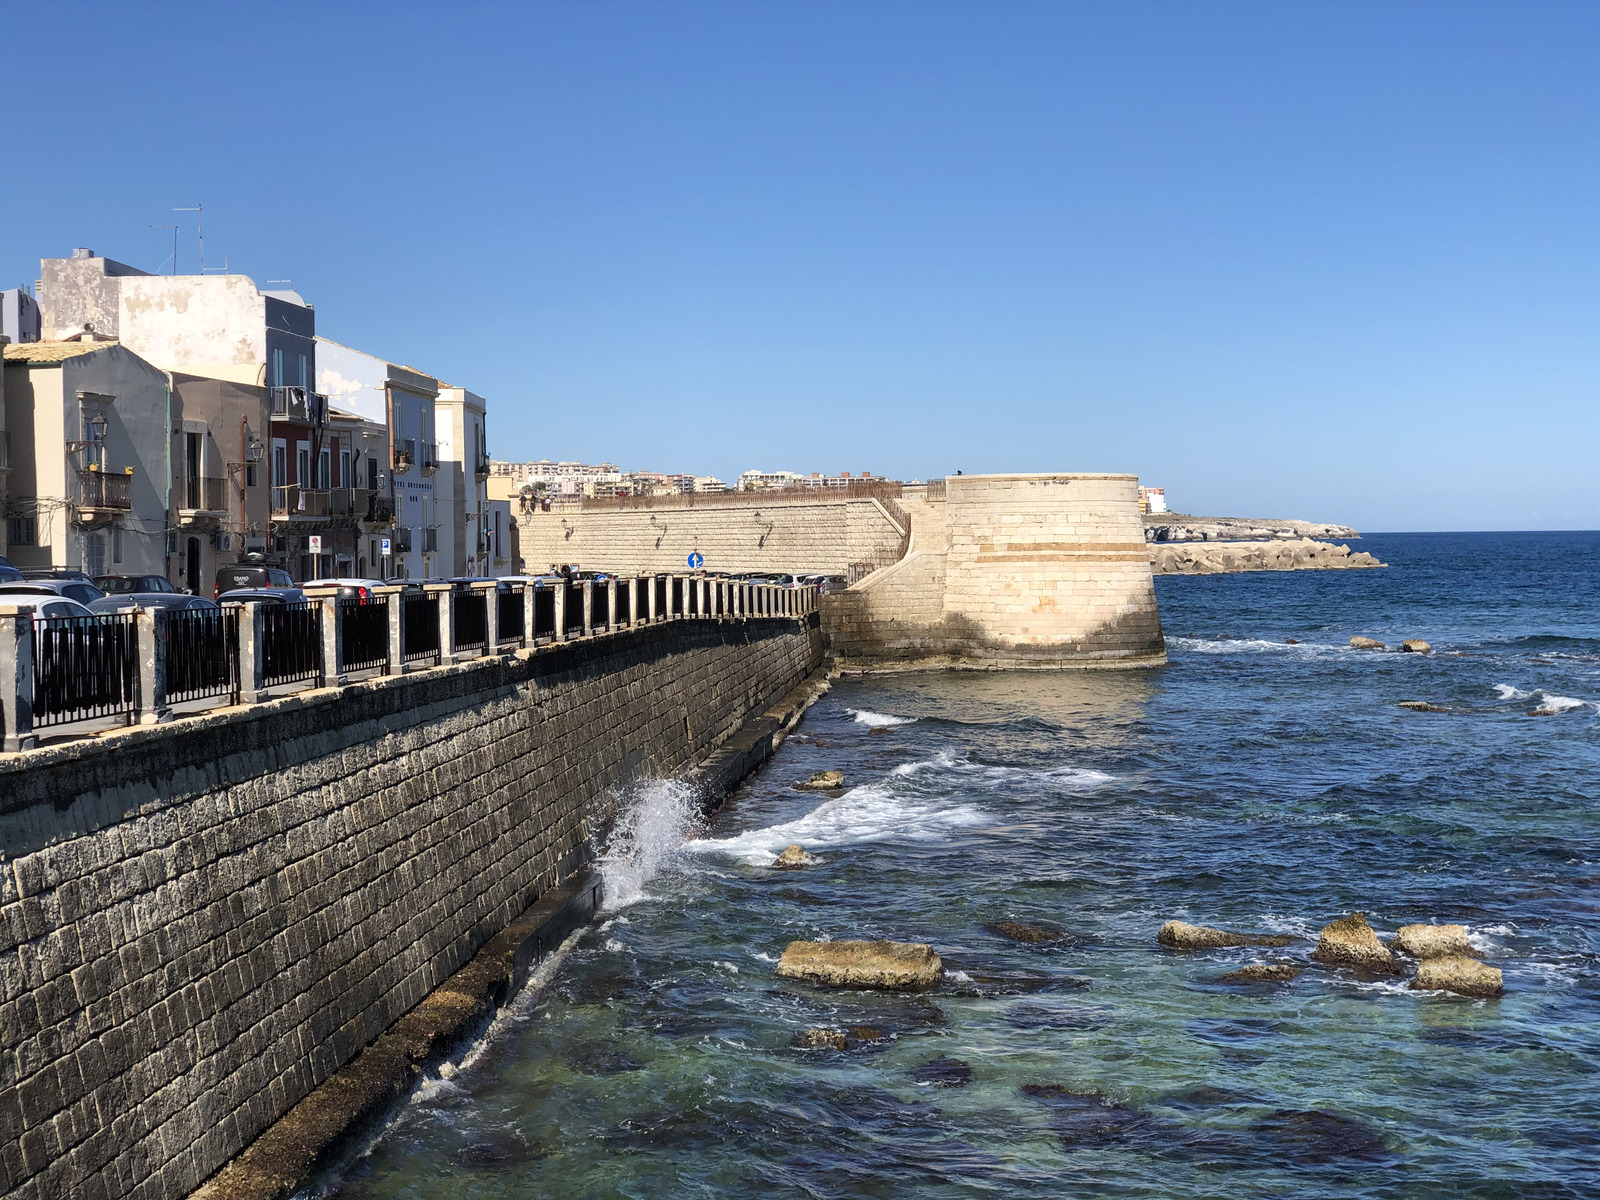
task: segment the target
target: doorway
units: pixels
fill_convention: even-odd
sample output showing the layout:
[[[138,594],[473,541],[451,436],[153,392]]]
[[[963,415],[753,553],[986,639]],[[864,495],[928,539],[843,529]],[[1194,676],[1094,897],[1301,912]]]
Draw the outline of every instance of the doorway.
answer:
[[[200,578],[201,568],[201,548],[199,539],[195,537],[188,537],[186,547],[186,578],[187,590],[194,595],[202,595]]]

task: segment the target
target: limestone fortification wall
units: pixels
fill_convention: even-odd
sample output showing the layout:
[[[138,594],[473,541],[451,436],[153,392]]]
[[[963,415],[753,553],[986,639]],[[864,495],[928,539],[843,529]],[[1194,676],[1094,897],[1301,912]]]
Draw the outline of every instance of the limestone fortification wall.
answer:
[[[843,574],[852,561],[878,561],[898,553],[904,532],[882,504],[872,499],[804,500],[761,498],[756,494],[746,503],[725,501],[700,507],[540,512],[518,516],[521,552],[529,571],[541,571],[553,564],[576,564],[584,568],[625,572],[683,571],[690,552],[699,551],[709,571],[735,573],[758,571]]]
[[[823,596],[822,609],[831,647],[848,667],[1066,667],[1143,665],[1165,661],[1149,556],[1137,503],[1137,478],[1131,475],[1046,474],[947,477],[944,500],[908,497],[904,504],[914,527],[911,551],[897,566],[873,573],[846,591]]]
[[[72,1197],[184,1197],[423,998],[585,857],[590,836],[608,820],[617,789],[638,778],[675,773],[701,758],[821,662],[821,632],[803,621],[681,622],[232,709],[166,726],[140,728],[0,758],[0,1192],[26,1200]]]

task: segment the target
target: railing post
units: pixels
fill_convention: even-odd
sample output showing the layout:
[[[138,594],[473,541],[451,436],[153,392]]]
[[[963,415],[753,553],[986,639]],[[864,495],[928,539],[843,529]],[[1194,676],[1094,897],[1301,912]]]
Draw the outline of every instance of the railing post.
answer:
[[[568,581],[563,578],[555,585],[554,596],[554,639],[558,642],[566,641],[566,605],[569,586]]]
[[[590,579],[582,580],[582,636],[587,637],[592,634],[593,599],[594,580]]]
[[[618,627],[616,616],[617,586],[616,576],[612,575],[607,582],[607,629],[614,630]]]
[[[263,646],[264,640],[264,601],[250,600],[224,605],[239,608],[238,638],[239,704],[256,704],[266,699]]]
[[[305,595],[319,605],[319,622],[322,647],[322,675],[318,685],[323,687],[344,686],[349,683],[348,675],[344,672],[341,651],[343,618],[338,605],[339,590],[336,586],[303,589]]]
[[[424,584],[424,591],[437,595],[439,630],[439,665],[454,664],[457,660],[455,653],[454,609],[453,588],[451,584]]]
[[[32,609],[6,605],[0,607],[0,711],[0,718],[3,722],[3,751],[11,753],[34,748],[38,743],[33,731],[34,637]]]
[[[530,650],[534,647],[536,639],[535,635],[537,600],[537,585],[525,581],[521,586],[522,590],[524,617],[524,630],[523,649]]]
[[[485,608],[485,640],[483,653],[485,657],[494,656],[499,653],[498,620],[498,582],[487,582],[470,585],[483,595]]]
[[[168,612],[163,608],[140,608],[135,610],[140,678],[137,723],[150,725],[168,722],[173,718],[167,700],[167,632]]]
[[[640,578],[636,575],[630,577],[628,581],[628,590],[629,624],[630,628],[636,627],[640,624],[638,603],[639,587]]]
[[[657,577],[652,574],[646,578],[646,582],[648,594],[647,601],[647,616],[650,623],[655,623],[658,618]]]
[[[403,628],[403,588],[399,586],[386,586],[373,589],[374,594],[381,597],[386,606],[387,628],[387,650],[385,675],[399,675],[405,673]]]

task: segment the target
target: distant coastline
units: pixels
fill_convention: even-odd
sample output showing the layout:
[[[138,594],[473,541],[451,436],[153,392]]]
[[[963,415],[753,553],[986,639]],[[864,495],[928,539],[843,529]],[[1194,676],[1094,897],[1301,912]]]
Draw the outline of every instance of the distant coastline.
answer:
[[[1371,554],[1328,539],[1360,539],[1360,532],[1347,526],[1291,519],[1211,517],[1174,513],[1146,514],[1144,535],[1151,548],[1152,571],[1156,574],[1206,574],[1313,569],[1347,569],[1386,566]]]

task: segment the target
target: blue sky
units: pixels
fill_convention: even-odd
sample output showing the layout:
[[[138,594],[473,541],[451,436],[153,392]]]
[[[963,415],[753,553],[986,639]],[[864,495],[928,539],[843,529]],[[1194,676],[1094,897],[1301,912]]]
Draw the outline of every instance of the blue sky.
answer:
[[[494,456],[609,459],[627,467],[735,474],[751,467],[925,475],[1020,470],[1133,470],[1188,512],[1334,519],[1370,529],[1600,528],[1600,4],[1523,2],[836,3],[832,2],[15,6],[0,44],[11,125],[0,211],[0,283],[13,286],[77,244],[152,270],[170,254],[171,206],[205,203],[207,264],[295,282],[329,337],[426,370],[488,396]],[[194,270],[194,239],[185,232],[179,266]]]

